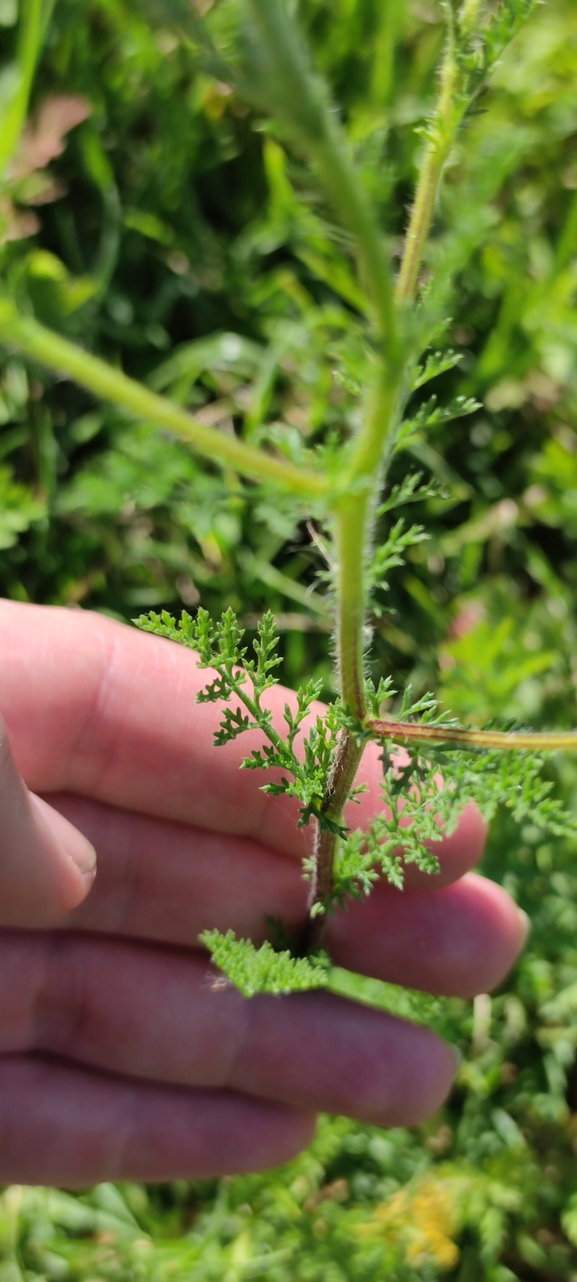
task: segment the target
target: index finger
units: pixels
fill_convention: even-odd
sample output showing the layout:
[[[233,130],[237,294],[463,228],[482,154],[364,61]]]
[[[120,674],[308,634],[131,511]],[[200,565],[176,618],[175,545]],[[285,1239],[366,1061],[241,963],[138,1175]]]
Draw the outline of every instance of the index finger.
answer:
[[[16,762],[29,787],[38,793],[71,792],[127,809],[216,831],[250,837],[282,853],[302,856],[310,839],[306,829],[296,830],[297,804],[285,797],[270,797],[263,793],[261,773],[238,769],[243,758],[261,743],[260,732],[251,732],[215,751],[212,740],[221,718],[218,705],[196,703],[197,694],[207,682],[206,672],[198,668],[194,654],[168,641],[143,634],[107,618],[87,612],[7,602],[0,603],[0,644],[4,660],[0,673],[0,704],[7,724]],[[445,862],[449,881],[474,864],[481,853],[485,831],[480,816],[469,818],[462,832],[435,847]],[[350,818],[359,827],[379,805],[377,781],[380,773],[377,749],[369,745],[360,773],[370,789]],[[276,688],[268,693],[275,721],[282,726],[284,704],[290,693]]]

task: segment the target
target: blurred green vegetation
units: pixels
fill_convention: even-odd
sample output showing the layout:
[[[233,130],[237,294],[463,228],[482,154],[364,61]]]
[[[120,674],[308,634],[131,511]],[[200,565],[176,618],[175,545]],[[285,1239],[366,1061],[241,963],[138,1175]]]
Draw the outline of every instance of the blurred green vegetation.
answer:
[[[3,259],[13,287],[39,317],[229,431],[239,427],[258,441],[265,421],[279,448],[296,458],[303,440],[355,422],[363,337],[345,243],[297,158],[285,154],[273,127],[247,110],[226,84],[209,77],[155,3],[153,24],[133,0],[57,0],[35,86],[32,116],[0,215],[5,225]],[[464,1282],[546,1282],[577,1277],[577,851],[526,826],[520,835],[503,815],[492,831],[484,871],[503,883],[532,917],[533,933],[516,972],[497,995],[468,1004],[398,997],[403,1010],[434,1020],[466,1055],[453,1097],[441,1114],[416,1132],[383,1131],[325,1118],[312,1149],[283,1172],[215,1184],[101,1188],[86,1196],[11,1188],[0,1197],[0,1282],[163,1282],[169,1279],[284,1282],[407,1282],[445,1277]],[[480,406],[469,418],[440,423],[394,463],[398,481],[409,466],[438,481],[443,494],[414,508],[431,535],[392,582],[375,622],[375,665],[440,695],[464,719],[479,723],[495,717],[562,729],[577,725],[577,14],[571,0],[547,0],[504,59],[458,147],[437,224],[459,225],[466,252],[442,343],[459,351],[461,362],[441,377],[442,397],[473,396]],[[4,596],[102,610],[126,620],[145,608],[203,605],[215,612],[232,603],[250,629],[266,607],[274,610],[283,638],[284,678],[290,685],[312,672],[332,688],[326,609],[315,589],[317,566],[308,535],[276,496],[244,486],[193,458],[186,448],[11,357],[0,372],[0,591]],[[332,85],[397,253],[443,35],[435,0],[385,6],[378,0],[304,0],[300,5],[320,66]],[[0,0],[0,39],[6,64],[13,55],[16,5]],[[549,766],[568,803],[577,804],[577,769],[569,759]],[[341,990],[391,1005],[392,993],[343,974]],[[469,203],[460,220],[452,198],[452,173],[467,177]],[[227,0],[210,17],[227,22],[235,6]]]

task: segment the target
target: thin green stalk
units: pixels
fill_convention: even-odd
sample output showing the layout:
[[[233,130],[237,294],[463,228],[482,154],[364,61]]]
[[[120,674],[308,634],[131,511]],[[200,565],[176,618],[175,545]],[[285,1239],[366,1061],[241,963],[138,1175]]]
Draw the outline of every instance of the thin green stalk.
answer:
[[[382,479],[382,469],[385,447],[394,418],[402,374],[402,364],[398,357],[394,360],[389,358],[381,362],[379,373],[372,403],[369,407],[364,423],[357,438],[349,469],[344,480],[343,491],[358,490],[364,486],[371,491]]]
[[[327,486],[323,478],[264,452],[238,439],[202,425],[190,414],[69,341],[55,334],[31,318],[22,316],[8,299],[0,299],[0,342],[39,362],[55,372],[63,373],[101,399],[107,400],[141,420],[148,421],[188,443],[207,458],[233,468],[241,474],[254,480],[274,482],[281,490],[311,500],[318,500],[326,494]]]
[[[338,571],[337,594],[337,649],[341,694],[346,707],[362,722],[366,717],[365,684],[363,666],[363,634],[366,610],[366,560],[374,494],[381,479],[385,446],[393,423],[402,377],[401,354],[391,345],[383,356],[373,404],[357,440],[339,504],[334,513]],[[441,73],[441,85],[437,109],[419,180],[395,297],[398,304],[409,305],[414,298],[425,245],[429,234],[442,173],[462,114],[457,105],[458,73],[450,35]],[[320,829],[315,850],[315,870],[311,908],[329,898],[333,884],[337,837]],[[342,803],[339,822],[363,753],[351,736],[347,736],[336,759],[331,784],[332,791]],[[321,941],[322,919],[310,911],[304,937],[309,948]],[[252,0],[253,4],[268,4],[270,0]]]
[[[394,313],[391,269],[378,221],[361,178],[350,161],[345,140],[335,114],[330,108],[322,86],[312,73],[303,50],[298,31],[289,13],[286,0],[246,0],[261,42],[267,65],[265,92],[276,115],[281,117],[303,150],[313,159],[326,191],[356,242],[363,283],[374,300],[379,328],[390,346],[394,343]],[[250,85],[244,89],[250,94]]]
[[[389,285],[377,303],[382,331],[392,339],[383,353],[374,400],[355,445],[339,499],[333,510],[338,571],[337,592],[337,652],[341,694],[347,709],[362,722],[366,717],[363,634],[366,610],[366,561],[374,494],[382,476],[384,451],[394,418],[402,377],[402,359],[390,313]],[[279,0],[248,0],[269,53],[274,56],[277,75],[292,108],[288,114],[315,159],[317,167],[342,216],[359,241],[359,260],[367,278],[380,286],[380,259],[374,257],[374,245],[382,246],[379,234],[374,243],[372,217],[367,201],[368,222],[361,187],[349,182],[354,176],[330,119],[326,121],[317,96],[311,96],[310,80],[302,64],[298,44],[288,38],[285,9]],[[443,171],[462,113],[458,105],[458,71],[450,32],[442,68],[439,99],[415,197],[395,299],[402,307],[412,303]],[[338,837],[319,827],[315,849],[313,890],[303,939],[307,952],[321,941],[323,921],[313,910],[331,897]],[[363,753],[353,738],[346,735],[339,746],[325,804],[333,809],[339,823]],[[311,133],[310,121],[316,122]]]
[[[382,463],[385,445],[394,416],[400,375],[389,362],[383,362],[373,402],[357,440],[349,468],[344,479],[343,492],[335,512],[335,536],[338,570],[337,605],[337,649],[342,698],[351,712],[361,721],[366,714],[363,665],[363,632],[366,610],[366,559],[370,538],[370,525],[375,492],[382,479]]]
[[[254,721],[258,724],[261,711],[260,702],[252,698],[247,694],[243,683],[230,678],[231,683],[231,687],[252,717]],[[273,727],[270,723],[263,727],[264,732],[271,743],[277,750],[277,752],[282,752],[285,746],[285,742],[281,735]]]
[[[481,731],[449,727],[434,727],[391,720],[372,719],[365,721],[365,729],[373,734],[375,738],[385,738],[401,743],[410,742],[426,744],[443,744],[487,750],[493,749],[510,750],[549,751],[577,749],[577,731],[554,733],[544,732],[540,733]]]
[[[335,542],[338,571],[337,586],[337,657],[341,696],[346,707],[359,720],[363,720],[366,714],[363,661],[363,633],[366,609],[365,589],[366,569],[365,565],[368,517],[370,496],[365,492],[344,501],[335,518]]]
[[[342,495],[333,513],[337,571],[337,658],[341,696],[347,709],[361,722],[366,718],[364,663],[364,629],[366,614],[366,560],[374,495],[381,476],[381,460],[395,405],[397,390],[395,379],[388,364],[383,366],[372,410],[368,415],[365,429],[361,432],[347,478],[348,492]],[[313,880],[308,913],[299,945],[303,954],[312,951],[322,942],[324,915],[318,908],[331,899],[334,886],[334,869],[339,837],[318,825],[315,844]],[[343,813],[361,761],[364,749],[348,731],[340,739],[323,804],[323,812],[337,824],[342,824]]]
[[[366,613],[366,559],[374,494],[380,478],[383,447],[389,429],[396,396],[394,380],[388,366],[383,367],[376,397],[364,431],[360,435],[347,478],[348,492],[342,494],[333,512],[337,573],[337,620],[336,629],[337,659],[341,696],[347,709],[361,722],[366,718],[364,663],[364,629]],[[317,909],[331,899],[334,886],[334,869],[339,837],[319,824],[315,841],[313,881],[307,918],[301,936],[300,946],[303,953],[313,951],[322,941],[324,914]],[[348,731],[340,739],[323,804],[323,812],[338,825],[342,823],[343,813],[361,761],[364,749]]]
[[[0,130],[0,178],[2,178],[17,146],[27,114],[29,98],[38,57],[42,42],[44,27],[42,19],[43,9],[43,0],[23,0],[16,58],[16,72],[18,79],[12,101],[5,111]]]
[[[484,0],[464,0],[461,10],[459,25],[462,35],[467,38],[472,36],[476,31],[480,21],[484,7]]]
[[[429,138],[422,164],[405,243],[405,247],[395,293],[396,301],[402,306],[408,305],[415,296],[425,247],[428,239],[443,171],[462,118],[463,110],[458,104],[459,73],[454,54],[454,40],[450,31],[440,75],[440,90],[435,114],[429,128]]]

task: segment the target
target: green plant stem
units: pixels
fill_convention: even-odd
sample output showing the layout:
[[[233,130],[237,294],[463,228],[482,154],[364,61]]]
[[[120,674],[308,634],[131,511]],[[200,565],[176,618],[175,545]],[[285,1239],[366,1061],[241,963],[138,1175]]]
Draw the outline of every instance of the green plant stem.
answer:
[[[366,718],[364,662],[364,629],[366,618],[366,563],[375,495],[381,480],[383,452],[395,411],[399,377],[392,361],[383,361],[372,406],[357,442],[345,481],[344,491],[333,511],[337,569],[337,658],[341,696],[347,709],[360,722]],[[317,908],[331,899],[334,883],[334,866],[339,836],[318,826],[315,844],[313,883],[307,920],[302,932],[301,945],[307,952],[320,945],[325,917]],[[323,812],[339,825],[362,757],[363,749],[348,732],[340,739],[323,804]]]
[[[375,496],[382,479],[382,465],[385,444],[394,418],[400,376],[392,362],[383,360],[372,404],[356,443],[351,462],[343,483],[343,493],[334,511],[335,539],[338,571],[337,592],[337,654],[342,698],[346,706],[359,721],[366,716],[363,662],[363,631],[366,613],[366,559],[370,537],[370,526]]]
[[[372,400],[369,404],[364,423],[357,437],[349,468],[346,474],[343,488],[345,493],[357,492],[364,487],[368,491],[375,489],[382,479],[382,469],[385,445],[393,422],[402,374],[402,363],[399,353],[387,353],[381,360]]]
[[[337,659],[341,696],[348,710],[361,722],[366,716],[365,684],[363,666],[363,632],[366,608],[365,591],[365,559],[368,521],[372,496],[366,485],[360,493],[343,499],[335,515],[335,537],[337,568]],[[307,914],[299,939],[299,954],[306,955],[322,944],[325,920],[324,905],[331,900],[334,886],[334,870],[339,836],[318,823],[315,838],[312,885]],[[342,824],[344,808],[349,797],[363,753],[363,748],[350,733],[344,732],[339,741],[321,811],[336,824]]]
[[[300,934],[297,951],[300,956],[306,956],[321,945],[324,925],[324,906],[331,900],[334,887],[334,869],[338,835],[317,822],[314,853],[314,868],[307,912]],[[343,731],[340,736],[334,757],[328,784],[322,804],[322,814],[336,824],[342,825],[344,810],[352,789],[367,741],[359,743],[349,731]],[[241,683],[235,682],[234,687],[237,696],[257,722],[260,707],[245,691]],[[270,725],[263,730],[271,742],[281,753],[285,745],[282,737]]]
[[[13,98],[4,114],[0,131],[0,178],[2,178],[17,146],[26,117],[33,79],[44,31],[43,17],[43,0],[23,0],[16,57],[16,71],[18,78]]]
[[[388,257],[378,222],[360,176],[349,159],[346,142],[336,116],[331,110],[322,86],[311,71],[296,26],[289,13],[286,0],[246,0],[262,45],[267,64],[266,94],[274,113],[282,119],[303,151],[312,159],[327,192],[345,225],[355,238],[364,286],[374,301],[380,333],[392,347],[395,329],[392,278]],[[244,89],[251,96],[250,85]]]
[[[299,950],[300,955],[307,955],[321,944],[325,920],[324,905],[331,900],[334,889],[334,873],[335,859],[339,837],[334,832],[324,829],[318,824],[315,841],[314,870],[307,918],[301,934]],[[364,750],[365,745],[360,743],[347,731],[342,733],[336,751],[329,781],[321,812],[336,823],[342,825],[344,810],[354,783]]]
[[[406,307],[415,297],[425,247],[428,239],[443,171],[462,118],[463,110],[458,104],[459,71],[455,59],[452,33],[449,33],[446,51],[440,74],[440,90],[435,113],[429,127],[429,138],[422,163],[405,243],[405,247],[395,293],[397,303]]]
[[[366,715],[365,687],[363,661],[363,632],[366,611],[365,568],[367,522],[370,496],[362,493],[344,502],[335,519],[335,541],[337,564],[337,662],[341,696],[346,707],[361,722]]]
[[[342,698],[349,711],[362,722],[367,717],[363,664],[363,634],[366,612],[365,564],[374,496],[381,481],[385,446],[393,424],[402,377],[401,358],[393,344],[383,355],[373,403],[358,438],[343,488],[345,492],[335,513],[335,537],[338,571],[337,596],[337,653]],[[457,75],[452,43],[449,39],[441,74],[441,86],[431,141],[428,145],[414,203],[396,294],[396,303],[409,304],[414,296],[424,248],[429,233],[442,172],[460,119],[455,107]],[[332,878],[336,841],[330,834],[320,832],[315,858],[315,882],[324,890]],[[331,786],[340,794],[339,771],[345,772],[345,758],[337,760]]]
[[[469,730],[456,727],[434,727],[391,720],[367,719],[363,726],[377,739],[385,738],[401,743],[443,744],[487,750],[493,749],[510,750],[551,751],[573,749],[577,749],[577,732],[546,732],[538,733],[485,731]]]
[[[372,409],[368,416],[365,430],[361,432],[347,477],[348,492],[342,495],[333,513],[337,569],[337,658],[341,696],[347,709],[361,722],[367,716],[363,657],[366,608],[366,558],[374,496],[380,479],[383,448],[389,430],[396,397],[396,385],[388,364],[384,364]],[[316,832],[313,879],[308,914],[301,936],[300,946],[303,953],[310,952],[321,944],[325,917],[319,909],[331,899],[334,886],[334,867],[339,837],[319,824]],[[322,811],[339,825],[363,755],[363,748],[348,731],[340,738],[323,803]]]
[[[324,924],[324,907],[332,898],[334,886],[334,869],[338,838],[336,833],[323,827],[322,822],[317,822],[315,841],[312,883],[306,917],[300,932],[297,949],[298,955],[305,956],[321,945]],[[332,767],[321,809],[323,815],[336,824],[342,825],[345,807],[350,795],[367,741],[359,742],[349,731],[342,731],[333,759]],[[229,678],[237,696],[258,724],[260,705],[246,693],[244,687],[229,674]],[[262,728],[270,741],[280,753],[285,746],[284,741],[271,724]]]
[[[256,724],[259,725],[259,715],[262,711],[260,703],[253,699],[246,693],[243,683],[235,679],[228,673],[231,686],[239,699],[253,718]],[[263,727],[266,736],[279,753],[285,748],[285,742],[281,735],[270,724],[265,728]]]
[[[365,567],[374,494],[381,479],[386,445],[393,423],[402,380],[401,360],[395,341],[383,354],[374,403],[357,440],[341,501],[334,515],[338,572],[337,595],[337,653],[342,697],[346,706],[358,719],[367,722],[363,664],[363,634],[366,606]],[[453,27],[450,21],[446,49],[441,69],[439,95],[420,172],[395,293],[395,304],[403,310],[413,302],[444,169],[462,118],[465,104],[455,52]],[[321,831],[315,856],[315,876],[319,896],[332,879],[336,841]],[[471,33],[480,18],[481,0],[467,0],[462,18]],[[401,731],[397,725],[393,734],[402,742],[411,737],[433,738],[433,732],[423,727],[404,727]],[[454,742],[449,731],[441,732],[436,742]],[[269,0],[252,0],[253,7],[269,4]],[[345,769],[341,759],[335,766],[335,774]],[[377,736],[380,723],[369,723]]]
[[[39,362],[55,372],[64,374],[98,397],[112,402],[138,419],[150,422],[193,446],[198,452],[211,460],[233,468],[241,474],[254,480],[272,482],[284,491],[309,500],[318,500],[326,494],[327,486],[323,478],[264,452],[236,438],[220,433],[197,422],[194,417],[167,399],[162,397],[28,317],[22,316],[8,299],[0,299],[0,342]]]
[[[394,418],[402,377],[402,366],[391,295],[390,272],[380,232],[364,190],[348,158],[343,136],[328,108],[323,91],[311,73],[284,0],[247,0],[268,66],[268,94],[277,111],[314,164],[343,221],[355,237],[363,281],[375,300],[379,328],[385,341],[374,399],[356,443],[338,501],[332,502],[337,564],[337,652],[341,694],[346,707],[360,722],[367,718],[363,661],[366,602],[366,563],[375,493],[382,478],[384,451]],[[458,72],[450,30],[441,72],[440,93],[413,206],[395,298],[396,304],[405,307],[413,301],[442,174],[462,113],[458,105]],[[309,952],[322,940],[323,914],[317,910],[332,897],[338,837],[319,824],[315,844],[313,882],[307,919],[301,935],[301,950]],[[323,805],[323,813],[339,824],[362,757],[362,749],[349,733],[340,739]]]
[[[484,0],[464,0],[460,16],[460,30],[463,36],[468,37],[472,36],[476,31],[480,21],[484,7]]]
[[[363,722],[367,714],[364,669],[364,630],[366,619],[366,565],[375,497],[382,478],[384,449],[394,418],[401,374],[397,353],[390,349],[382,360],[373,400],[355,446],[338,501],[333,508],[333,515],[337,570],[337,622],[336,626],[337,660],[341,697],[347,709],[359,721]],[[302,943],[309,951],[321,942],[325,916],[314,909],[331,899],[334,881],[334,866],[339,837],[319,826],[315,843],[313,885],[308,916],[302,935]],[[339,824],[364,751],[349,733],[340,741],[323,804],[323,811]]]

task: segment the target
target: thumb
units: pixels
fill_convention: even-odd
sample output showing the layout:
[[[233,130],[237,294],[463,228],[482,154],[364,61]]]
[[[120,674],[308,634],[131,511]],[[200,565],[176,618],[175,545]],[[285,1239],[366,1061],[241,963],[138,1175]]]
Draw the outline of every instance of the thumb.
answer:
[[[54,925],[83,901],[91,886],[96,872],[96,852],[84,836],[43,800],[30,793],[17,771],[12,755],[4,722],[0,717],[0,926],[17,927],[44,927]]]

